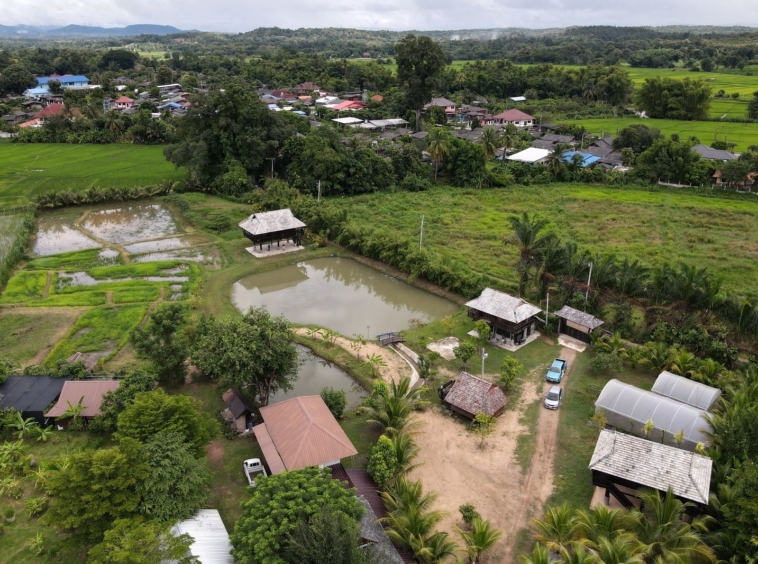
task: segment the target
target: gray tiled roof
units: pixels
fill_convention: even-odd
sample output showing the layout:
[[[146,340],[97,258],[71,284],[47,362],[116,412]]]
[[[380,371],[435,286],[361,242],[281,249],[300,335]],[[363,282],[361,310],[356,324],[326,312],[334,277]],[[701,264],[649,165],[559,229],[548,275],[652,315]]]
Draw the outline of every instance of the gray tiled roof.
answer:
[[[359,523],[359,533],[362,538],[373,543],[376,550],[383,555],[382,561],[391,564],[402,564],[403,561],[379,522],[373,510],[368,502],[362,495],[358,497],[366,511]]]
[[[592,330],[598,327],[604,323],[603,321],[587,313],[575,309],[569,306],[566,306],[555,312],[555,315],[562,318]]]
[[[479,297],[466,303],[467,307],[486,313],[513,323],[519,323],[541,312],[542,310],[520,298],[490,288],[486,288]]]
[[[671,488],[674,494],[683,498],[705,504],[708,504],[712,462],[710,458],[691,452],[615,431],[603,429],[600,434],[589,467],[592,471],[598,471],[619,478],[626,479],[638,484],[664,492]]]
[[[284,209],[267,212],[262,212],[254,214],[241,222],[237,225],[252,235],[258,235],[286,230],[306,227],[305,224],[294,216],[290,209]]]
[[[705,159],[712,160],[729,161],[737,159],[737,156],[729,151],[716,149],[700,144],[695,146],[691,149]]]

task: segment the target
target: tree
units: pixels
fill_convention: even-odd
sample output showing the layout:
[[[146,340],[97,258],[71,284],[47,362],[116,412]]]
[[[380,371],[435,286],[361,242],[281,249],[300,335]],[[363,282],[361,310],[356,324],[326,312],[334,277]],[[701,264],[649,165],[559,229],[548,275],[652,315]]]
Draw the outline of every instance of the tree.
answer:
[[[103,395],[100,407],[101,415],[97,416],[90,426],[90,430],[99,430],[112,433],[117,430],[118,417],[125,408],[133,403],[137,394],[153,390],[157,383],[157,375],[150,369],[140,367],[127,372],[121,380],[118,388]]]
[[[464,187],[474,185],[481,188],[489,182],[484,151],[481,145],[460,139],[453,138],[451,146],[450,155],[446,162],[446,168],[450,176],[451,181],[454,185]]]
[[[531,267],[534,263],[538,252],[546,245],[549,240],[549,236],[540,234],[547,225],[546,221],[539,219],[535,216],[529,216],[525,211],[521,217],[514,217],[508,218],[513,228],[513,236],[505,241],[506,244],[515,243],[519,248],[519,262],[518,269],[520,278],[519,285],[519,295],[524,295],[529,278],[529,272]]]
[[[711,99],[711,87],[701,80],[691,80],[687,78],[680,80],[667,77],[646,78],[644,84],[635,91],[635,103],[651,117],[688,120],[707,119]]]
[[[79,431],[84,428],[84,420],[81,415],[88,406],[83,404],[84,397],[81,397],[75,406],[69,401],[67,401],[67,408],[60,416],[56,418],[56,421],[60,421],[71,418],[69,429]]]
[[[523,369],[523,365],[518,360],[511,356],[506,356],[500,368],[500,382],[508,393],[511,390],[516,379]]]
[[[258,477],[251,498],[242,503],[243,514],[235,524],[234,532],[230,535],[235,559],[241,562],[280,562],[287,549],[287,540],[300,526],[322,511],[329,510],[337,520],[343,516],[355,523],[363,514],[364,510],[353,489],[347,489],[339,481],[332,479],[330,471],[316,468],[308,468],[303,470],[292,471],[266,477]]]
[[[462,341],[458,346],[453,349],[455,356],[460,359],[463,363],[463,369],[466,370],[468,362],[476,353],[477,349],[475,343],[471,341]]]
[[[346,394],[343,390],[335,390],[331,387],[326,387],[321,390],[320,394],[325,403],[335,418],[339,419],[342,418],[347,403]]]
[[[272,317],[265,308],[252,308],[242,317],[225,317],[218,319],[211,316],[201,319],[191,351],[192,361],[203,373],[213,379],[218,379],[224,387],[236,387],[243,393],[253,394],[261,407],[267,405],[271,396],[280,390],[285,391],[292,389],[293,382],[297,378],[298,360],[297,351],[292,341],[289,323],[282,317]]]
[[[491,159],[495,157],[496,152],[500,145],[500,138],[494,128],[488,127],[483,130],[478,140],[478,142],[482,147],[486,159]]]
[[[50,498],[50,505],[45,517],[48,523],[66,530],[73,530],[74,534],[92,540],[99,540],[115,519],[131,517],[140,503],[139,486],[148,476],[150,471],[139,441],[124,437],[117,447],[81,452],[70,455],[66,466],[51,473],[47,480],[47,488]]]
[[[503,152],[501,163],[501,167],[506,161],[505,155],[506,151],[514,147],[518,141],[518,128],[512,123],[508,123],[501,133],[500,139],[502,144]]]
[[[191,536],[184,534],[176,536],[170,533],[171,524],[146,520],[140,516],[115,520],[110,529],[105,532],[103,540],[88,551],[87,564],[160,564],[169,561],[179,564],[193,564],[197,562],[196,557],[188,556],[189,548],[194,540]]]
[[[163,389],[157,389],[152,391],[139,393],[132,404],[127,406],[118,418],[118,438],[130,437],[146,443],[161,431],[172,431],[180,434],[188,445],[195,457],[202,457],[205,453],[204,448],[219,431],[219,423],[204,411],[200,400],[184,395],[167,395]]]
[[[700,155],[692,151],[692,147],[689,143],[660,138],[655,141],[652,146],[639,155],[637,162],[639,173],[654,181],[661,180],[686,184],[699,184],[704,178],[704,170],[702,166]]]
[[[171,303],[160,307],[150,314],[148,323],[144,328],[138,327],[132,335],[132,341],[137,352],[149,358],[155,367],[160,382],[173,385],[183,383],[186,376],[186,370],[185,361],[188,356],[188,346],[182,331],[187,321],[187,310],[185,304]]]
[[[440,128],[435,128],[428,132],[426,139],[427,145],[427,149],[435,165],[435,180],[437,179],[438,167],[445,157],[450,154],[450,148],[452,137],[446,129]]]
[[[39,428],[39,424],[32,418],[28,418],[24,419],[21,412],[15,412],[15,420],[9,426],[18,432],[18,439],[23,440],[25,436],[33,432]]]
[[[475,415],[472,426],[471,431],[481,439],[479,446],[483,449],[484,441],[494,432],[497,420],[496,416],[484,413],[485,412],[480,412]]]
[[[467,531],[457,528],[459,534],[462,538],[466,546],[466,550],[470,564],[478,564],[481,560],[482,555],[493,547],[502,537],[502,531],[496,529],[492,527],[489,520],[483,520],[480,518],[475,518],[471,524],[471,529]]]
[[[173,83],[173,74],[170,68],[165,65],[158,66],[156,78],[159,84],[163,85]]]
[[[36,86],[37,82],[33,74],[21,64],[14,64],[5,68],[0,76],[0,95],[4,96],[11,95],[21,95],[28,89]]]
[[[566,145],[562,144],[557,144],[549,153],[545,162],[545,166],[554,176],[558,176],[564,167],[564,155],[567,151]]]
[[[491,330],[490,325],[486,321],[482,320],[478,320],[475,324],[474,328],[477,333],[477,344],[482,351],[489,341]]]
[[[162,521],[189,519],[202,506],[208,495],[210,480],[210,475],[205,460],[197,459],[182,434],[174,431],[160,431],[147,441],[143,448],[150,471],[149,476],[139,485],[139,491],[142,498],[138,510],[150,518]]]
[[[643,124],[634,124],[620,130],[617,136],[613,141],[613,148],[616,150],[631,149],[636,156],[650,147],[655,141],[661,137],[660,130],[649,127]]]
[[[385,435],[381,435],[372,449],[368,461],[367,470],[371,476],[380,488],[385,488],[388,484],[394,480],[398,473],[399,467],[394,445],[391,439]]]
[[[754,119],[758,119],[758,91],[753,93],[753,98],[749,102],[747,108],[747,114],[749,118]]]
[[[405,94],[406,105],[410,109],[415,111],[416,117],[415,130],[418,131],[420,110],[431,99],[433,91],[437,85],[437,81],[446,65],[446,57],[438,44],[428,37],[409,34],[401,41],[395,45],[397,72],[398,80]]]
[[[139,58],[137,53],[123,49],[109,49],[104,52],[100,61],[100,67],[105,69],[116,70],[127,70],[132,69]]]
[[[386,395],[378,394],[375,399],[375,405],[369,408],[369,414],[372,418],[369,422],[379,424],[385,433],[391,436],[412,427],[411,416],[416,406],[422,403],[420,396],[424,390],[421,386],[411,390],[410,378],[405,376],[400,379],[399,383],[393,380]]]

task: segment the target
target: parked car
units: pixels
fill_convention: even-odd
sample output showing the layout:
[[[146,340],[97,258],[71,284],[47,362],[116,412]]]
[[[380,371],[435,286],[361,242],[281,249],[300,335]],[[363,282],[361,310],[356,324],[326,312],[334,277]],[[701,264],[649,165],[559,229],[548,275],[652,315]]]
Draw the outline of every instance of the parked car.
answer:
[[[548,369],[546,377],[546,381],[556,383],[560,383],[565,372],[567,367],[567,361],[563,359],[556,358]]]
[[[551,386],[547,393],[545,397],[544,404],[545,407],[552,410],[557,410],[560,406],[562,400],[563,394],[563,389],[559,386]]]
[[[262,472],[264,476],[268,476],[267,475],[266,471],[260,459],[255,458],[253,459],[248,459],[243,462],[243,466],[244,472],[250,486],[255,488],[255,482],[253,478],[253,475],[258,472]]]

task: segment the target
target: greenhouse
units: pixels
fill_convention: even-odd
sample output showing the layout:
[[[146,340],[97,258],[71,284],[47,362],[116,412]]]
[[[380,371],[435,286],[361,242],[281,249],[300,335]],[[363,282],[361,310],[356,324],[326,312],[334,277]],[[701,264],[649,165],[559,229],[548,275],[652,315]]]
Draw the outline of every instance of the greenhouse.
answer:
[[[698,443],[707,443],[712,428],[706,418],[707,412],[671,398],[637,388],[614,379],[606,384],[595,404],[596,410],[603,410],[608,424],[614,427],[639,436],[645,436],[651,440],[693,451]],[[652,421],[654,428],[647,436],[643,430],[647,421]],[[674,436],[681,432],[684,434],[681,446]]]
[[[721,395],[721,391],[717,389],[672,373],[664,370],[657,378],[652,388],[653,392],[706,411],[711,411],[718,401]]]

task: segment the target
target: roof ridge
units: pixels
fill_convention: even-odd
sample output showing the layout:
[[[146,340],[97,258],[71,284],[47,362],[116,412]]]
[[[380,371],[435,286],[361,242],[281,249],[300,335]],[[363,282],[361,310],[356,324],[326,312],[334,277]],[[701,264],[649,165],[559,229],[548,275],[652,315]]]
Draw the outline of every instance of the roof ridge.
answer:
[[[693,475],[693,468],[695,460],[695,453],[691,453],[690,462],[690,466],[688,476],[693,485],[700,495],[702,499],[704,499],[707,504],[709,495],[708,497],[709,492],[705,492],[701,490],[700,485]]]

